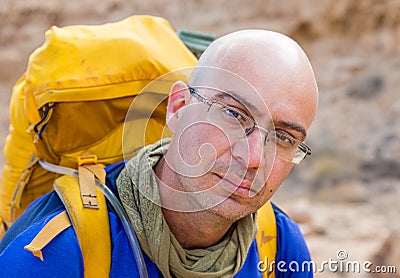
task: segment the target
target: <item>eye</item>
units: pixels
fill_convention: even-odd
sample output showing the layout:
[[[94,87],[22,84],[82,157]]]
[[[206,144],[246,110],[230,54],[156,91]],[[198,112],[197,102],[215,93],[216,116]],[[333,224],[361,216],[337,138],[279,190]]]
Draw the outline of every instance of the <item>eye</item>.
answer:
[[[295,138],[288,134],[281,131],[277,131],[276,134],[276,136],[279,142],[281,143],[293,145],[297,144],[298,142]]]
[[[225,108],[225,113],[229,116],[233,117],[239,120],[243,120],[244,116],[243,118],[242,113],[239,112],[232,108],[226,107]]]

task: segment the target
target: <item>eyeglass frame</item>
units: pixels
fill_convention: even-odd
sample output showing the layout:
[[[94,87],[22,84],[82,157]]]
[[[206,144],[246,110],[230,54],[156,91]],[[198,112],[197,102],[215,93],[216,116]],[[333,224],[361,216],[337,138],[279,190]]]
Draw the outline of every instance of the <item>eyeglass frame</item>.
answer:
[[[210,100],[210,99],[200,94],[194,87],[188,86],[191,95],[196,97],[203,103],[211,107],[215,103],[223,107],[236,112],[241,115],[240,116],[253,123],[253,126],[250,128],[246,128],[245,132],[245,136],[249,136],[256,128],[265,132],[266,134],[265,138],[267,141],[268,136],[271,132],[271,130],[266,129],[263,127],[258,125],[255,120],[237,109],[236,108],[219,101],[214,100]],[[287,135],[274,130],[275,134],[283,136],[290,141],[298,143],[297,149],[304,153],[303,157],[300,161],[296,162],[292,160],[281,158],[282,159],[293,163],[298,164],[306,158],[306,157],[311,155],[312,149],[300,140],[290,135]],[[265,141],[264,144],[265,146]]]

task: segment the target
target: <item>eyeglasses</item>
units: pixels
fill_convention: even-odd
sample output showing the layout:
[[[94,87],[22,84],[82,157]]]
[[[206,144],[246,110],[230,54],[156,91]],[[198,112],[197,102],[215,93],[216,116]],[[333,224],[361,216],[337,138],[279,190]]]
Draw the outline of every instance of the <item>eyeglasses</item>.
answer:
[[[207,113],[207,119],[212,123],[219,127],[230,137],[234,139],[239,139],[248,136],[257,128],[265,133],[264,148],[267,153],[276,152],[276,157],[292,163],[299,164],[307,155],[311,155],[311,148],[299,140],[284,132],[272,129],[268,130],[256,124],[255,120],[248,116],[244,111],[221,102],[209,99],[200,94],[196,89],[189,87],[191,95],[195,97],[203,103],[209,106]]]

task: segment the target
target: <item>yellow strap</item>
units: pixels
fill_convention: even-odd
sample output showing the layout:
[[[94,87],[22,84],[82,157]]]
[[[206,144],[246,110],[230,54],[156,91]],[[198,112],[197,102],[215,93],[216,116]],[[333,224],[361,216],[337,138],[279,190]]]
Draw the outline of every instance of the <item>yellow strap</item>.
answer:
[[[17,210],[21,208],[21,201],[24,190],[26,186],[29,182],[31,178],[31,176],[39,160],[36,156],[25,168],[21,174],[21,175],[15,187],[9,204],[10,206],[10,215],[9,217],[10,221],[14,222],[18,216],[17,214]]]
[[[85,208],[82,204],[81,195],[77,177],[67,176],[62,176],[55,181],[54,186],[55,190],[64,203],[78,239],[82,253],[85,268],[84,271],[85,277],[109,277],[109,273],[111,265],[111,243],[109,221],[105,197],[96,187],[96,192],[99,209],[91,209]]]
[[[29,244],[24,247],[25,250],[32,252],[33,255],[39,258],[43,261],[44,260],[43,255],[41,251],[50,241],[67,228],[71,226],[71,223],[66,212],[67,211],[63,211],[49,221],[36,236]]]
[[[86,208],[99,208],[97,195],[96,191],[95,180],[95,176],[90,170],[84,166],[79,166],[78,168],[79,176],[79,180],[80,192],[83,206]]]
[[[85,156],[78,157],[78,161],[79,167],[78,166],[80,193],[81,193],[82,203],[85,208],[93,208],[97,209],[99,208],[96,190],[95,181],[96,176],[101,182],[105,183],[106,174],[104,168],[99,164],[97,164],[97,157],[94,155],[89,155]]]
[[[256,238],[260,262],[258,266],[262,271],[263,277],[271,278],[275,277],[275,269],[274,265],[271,265],[271,261],[275,261],[277,246],[277,232],[275,215],[272,206],[269,200],[263,207],[258,210],[257,217],[258,228],[259,227]]]
[[[105,183],[106,175],[106,173],[103,166],[99,164],[94,164],[92,165],[84,165],[85,169],[86,168],[94,174],[101,182]]]
[[[7,227],[6,224],[0,216],[0,242],[1,240],[4,236],[6,232],[7,228],[5,227]]]

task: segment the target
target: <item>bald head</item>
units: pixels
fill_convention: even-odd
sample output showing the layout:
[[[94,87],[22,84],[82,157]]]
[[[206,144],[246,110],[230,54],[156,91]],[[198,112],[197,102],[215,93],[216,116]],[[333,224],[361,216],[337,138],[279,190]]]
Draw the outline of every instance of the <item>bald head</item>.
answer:
[[[250,69],[254,70],[253,74],[261,73],[267,70],[271,72],[276,71],[278,67],[282,68],[285,67],[290,70],[298,70],[305,71],[313,76],[312,68],[306,55],[300,46],[292,39],[282,34],[276,32],[263,30],[242,30],[224,36],[218,39],[209,46],[203,54],[198,62],[198,66],[202,66],[224,68],[231,68],[237,70],[236,74],[241,74],[240,70]],[[262,68],[248,67],[252,64],[259,64],[260,59],[264,64]]]
[[[307,109],[311,112],[306,122],[309,127],[315,115],[318,99],[318,91],[313,70],[308,58],[300,46],[292,39],[282,34],[276,32],[263,30],[242,30],[223,36],[212,43],[206,50],[201,57],[196,68],[192,73],[189,84],[201,84],[210,80],[205,70],[198,70],[204,67],[213,67],[226,70],[237,75],[245,80],[261,93],[268,93],[264,91],[268,89],[270,94],[281,94],[281,97],[288,97],[297,99],[298,104],[304,105],[307,104]]]

